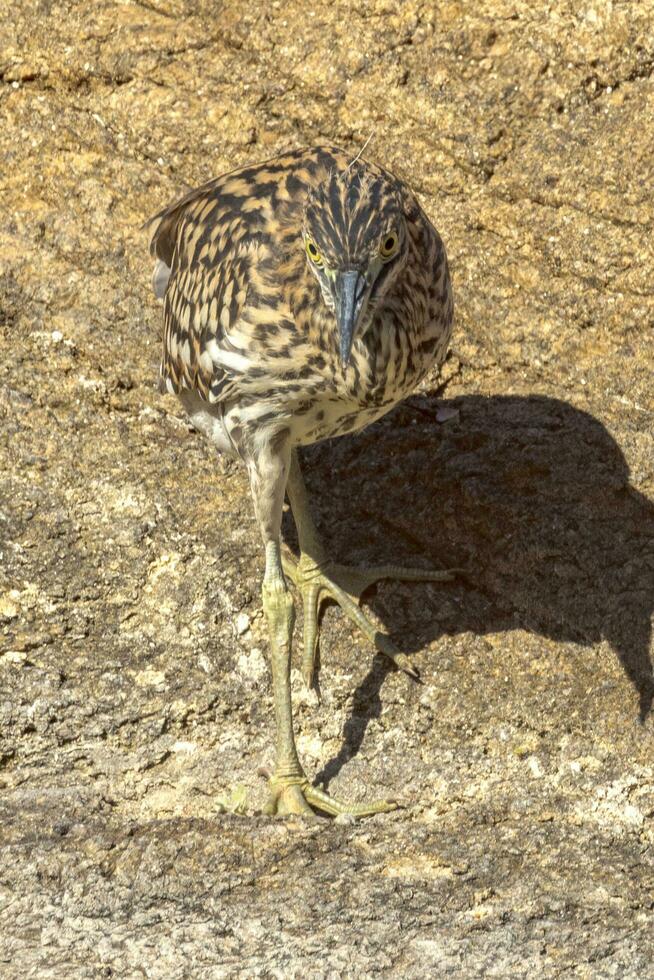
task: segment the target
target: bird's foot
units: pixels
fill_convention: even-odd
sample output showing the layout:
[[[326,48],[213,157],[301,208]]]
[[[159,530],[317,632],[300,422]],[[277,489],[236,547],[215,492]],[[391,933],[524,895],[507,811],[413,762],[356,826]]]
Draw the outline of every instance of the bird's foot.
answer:
[[[319,627],[318,618],[321,603],[328,598],[334,600],[380,652],[392,660],[397,667],[413,677],[418,677],[418,673],[406,655],[399,650],[388,635],[380,630],[370,617],[359,608],[358,601],[365,590],[379,580],[388,579],[419,581],[448,582],[463,570],[426,570],[389,564],[360,568],[341,565],[329,559],[317,562],[302,553],[299,561],[287,555],[282,557],[284,573],[294,584],[302,599],[304,611],[304,639],[302,663],[302,673],[308,687],[312,687],[313,683]]]
[[[322,790],[311,785],[304,774],[296,776],[272,776],[269,781],[270,789],[270,798],[263,812],[269,815],[282,815],[295,814],[311,819],[316,819],[316,810],[332,816],[347,815],[354,817],[363,817],[382,812],[389,812],[398,808],[399,804],[394,801],[379,800],[356,804],[346,802],[332,797]]]

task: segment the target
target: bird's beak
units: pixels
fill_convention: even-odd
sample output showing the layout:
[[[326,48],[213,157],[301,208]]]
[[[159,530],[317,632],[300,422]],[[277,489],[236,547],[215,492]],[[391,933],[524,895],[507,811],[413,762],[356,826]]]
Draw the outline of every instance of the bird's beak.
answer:
[[[356,270],[339,271],[335,274],[333,291],[334,295],[335,311],[339,334],[339,344],[342,366],[346,368],[349,362],[354,335],[363,310],[368,284],[364,275]]]

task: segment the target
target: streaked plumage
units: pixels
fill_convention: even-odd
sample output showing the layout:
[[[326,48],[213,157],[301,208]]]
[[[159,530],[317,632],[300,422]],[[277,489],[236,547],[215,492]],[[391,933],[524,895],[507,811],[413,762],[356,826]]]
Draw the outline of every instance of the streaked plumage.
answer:
[[[304,444],[360,428],[385,412],[411,391],[431,366],[444,358],[451,328],[452,300],[443,244],[408,188],[379,168],[358,162],[348,170],[348,155],[332,147],[294,152],[223,176],[190,193],[152,219],[151,253],[171,271],[164,299],[164,339],[161,378],[162,388],[171,392],[194,391],[211,404],[219,404],[235,446],[252,437],[252,427],[291,428],[293,443]],[[339,245],[337,227],[342,230],[348,218],[349,263],[358,259],[357,250],[369,243],[370,225],[400,209],[405,217],[409,251],[405,268],[379,309],[375,309],[365,334],[354,340],[351,364],[342,372],[333,316],[307,263],[301,232],[311,222],[329,259],[336,258]]]
[[[267,551],[262,600],[269,624],[278,738],[272,810],[306,812],[308,804],[332,812],[374,812],[387,804],[352,807],[332,800],[309,785],[295,753],[288,676],[294,611],[283,573],[279,546],[282,503],[286,488],[298,527],[302,555],[298,563],[284,558],[284,573],[292,578],[305,600],[305,674],[311,682],[317,637],[317,610],[322,597],[331,595],[381,650],[408,671],[408,661],[362,614],[349,597],[370,581],[389,576],[443,580],[449,573],[421,573],[388,567],[359,574],[333,564],[325,555],[311,521],[294,447],[359,429],[385,413],[410,392],[432,366],[444,360],[451,330],[453,305],[445,250],[440,238],[406,185],[384,170],[328,145],[294,152],[228,173],[187,194],[151,219],[151,252],[156,261],[152,287],[165,306],[161,389],[179,395],[194,424],[221,450],[239,454],[247,465],[257,518]]]

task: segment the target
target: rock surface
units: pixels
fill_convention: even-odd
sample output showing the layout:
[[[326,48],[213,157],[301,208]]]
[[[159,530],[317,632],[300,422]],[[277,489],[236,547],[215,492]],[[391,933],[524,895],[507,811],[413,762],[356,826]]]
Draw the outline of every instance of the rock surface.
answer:
[[[0,37],[0,486],[0,975],[10,978],[109,977],[652,977],[654,898],[651,614],[654,603],[654,296],[651,272],[654,260],[654,7],[653,3],[487,0],[478,4],[369,1],[322,4],[184,0],[83,3],[24,0],[3,7]],[[407,178],[441,231],[451,258],[457,305],[456,334],[442,384],[433,376],[409,402],[359,436],[312,448],[304,455],[318,521],[336,557],[465,565],[469,575],[446,588],[380,585],[368,602],[421,670],[421,684],[386,668],[333,608],[325,613],[319,705],[294,681],[298,743],[308,770],[341,796],[388,795],[402,797],[407,809],[359,823],[276,821],[259,815],[266,789],[256,770],[271,763],[271,702],[259,589],[263,563],[243,471],[216,455],[187,425],[177,404],[156,394],[160,312],[152,296],[142,221],[189,185],[286,148],[329,138],[355,151],[374,133],[367,155]]]

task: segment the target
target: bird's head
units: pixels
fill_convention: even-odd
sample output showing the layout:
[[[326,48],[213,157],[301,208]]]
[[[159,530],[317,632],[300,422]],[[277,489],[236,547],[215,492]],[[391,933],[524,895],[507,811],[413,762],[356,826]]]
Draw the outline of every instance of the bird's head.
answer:
[[[390,177],[372,172],[363,163],[356,163],[339,173],[333,173],[311,192],[306,203],[304,215],[303,239],[308,265],[320,284],[325,303],[334,311],[337,320],[339,350],[343,367],[347,366],[354,338],[371,323],[371,315],[406,262],[408,245],[406,223],[396,186]]]

